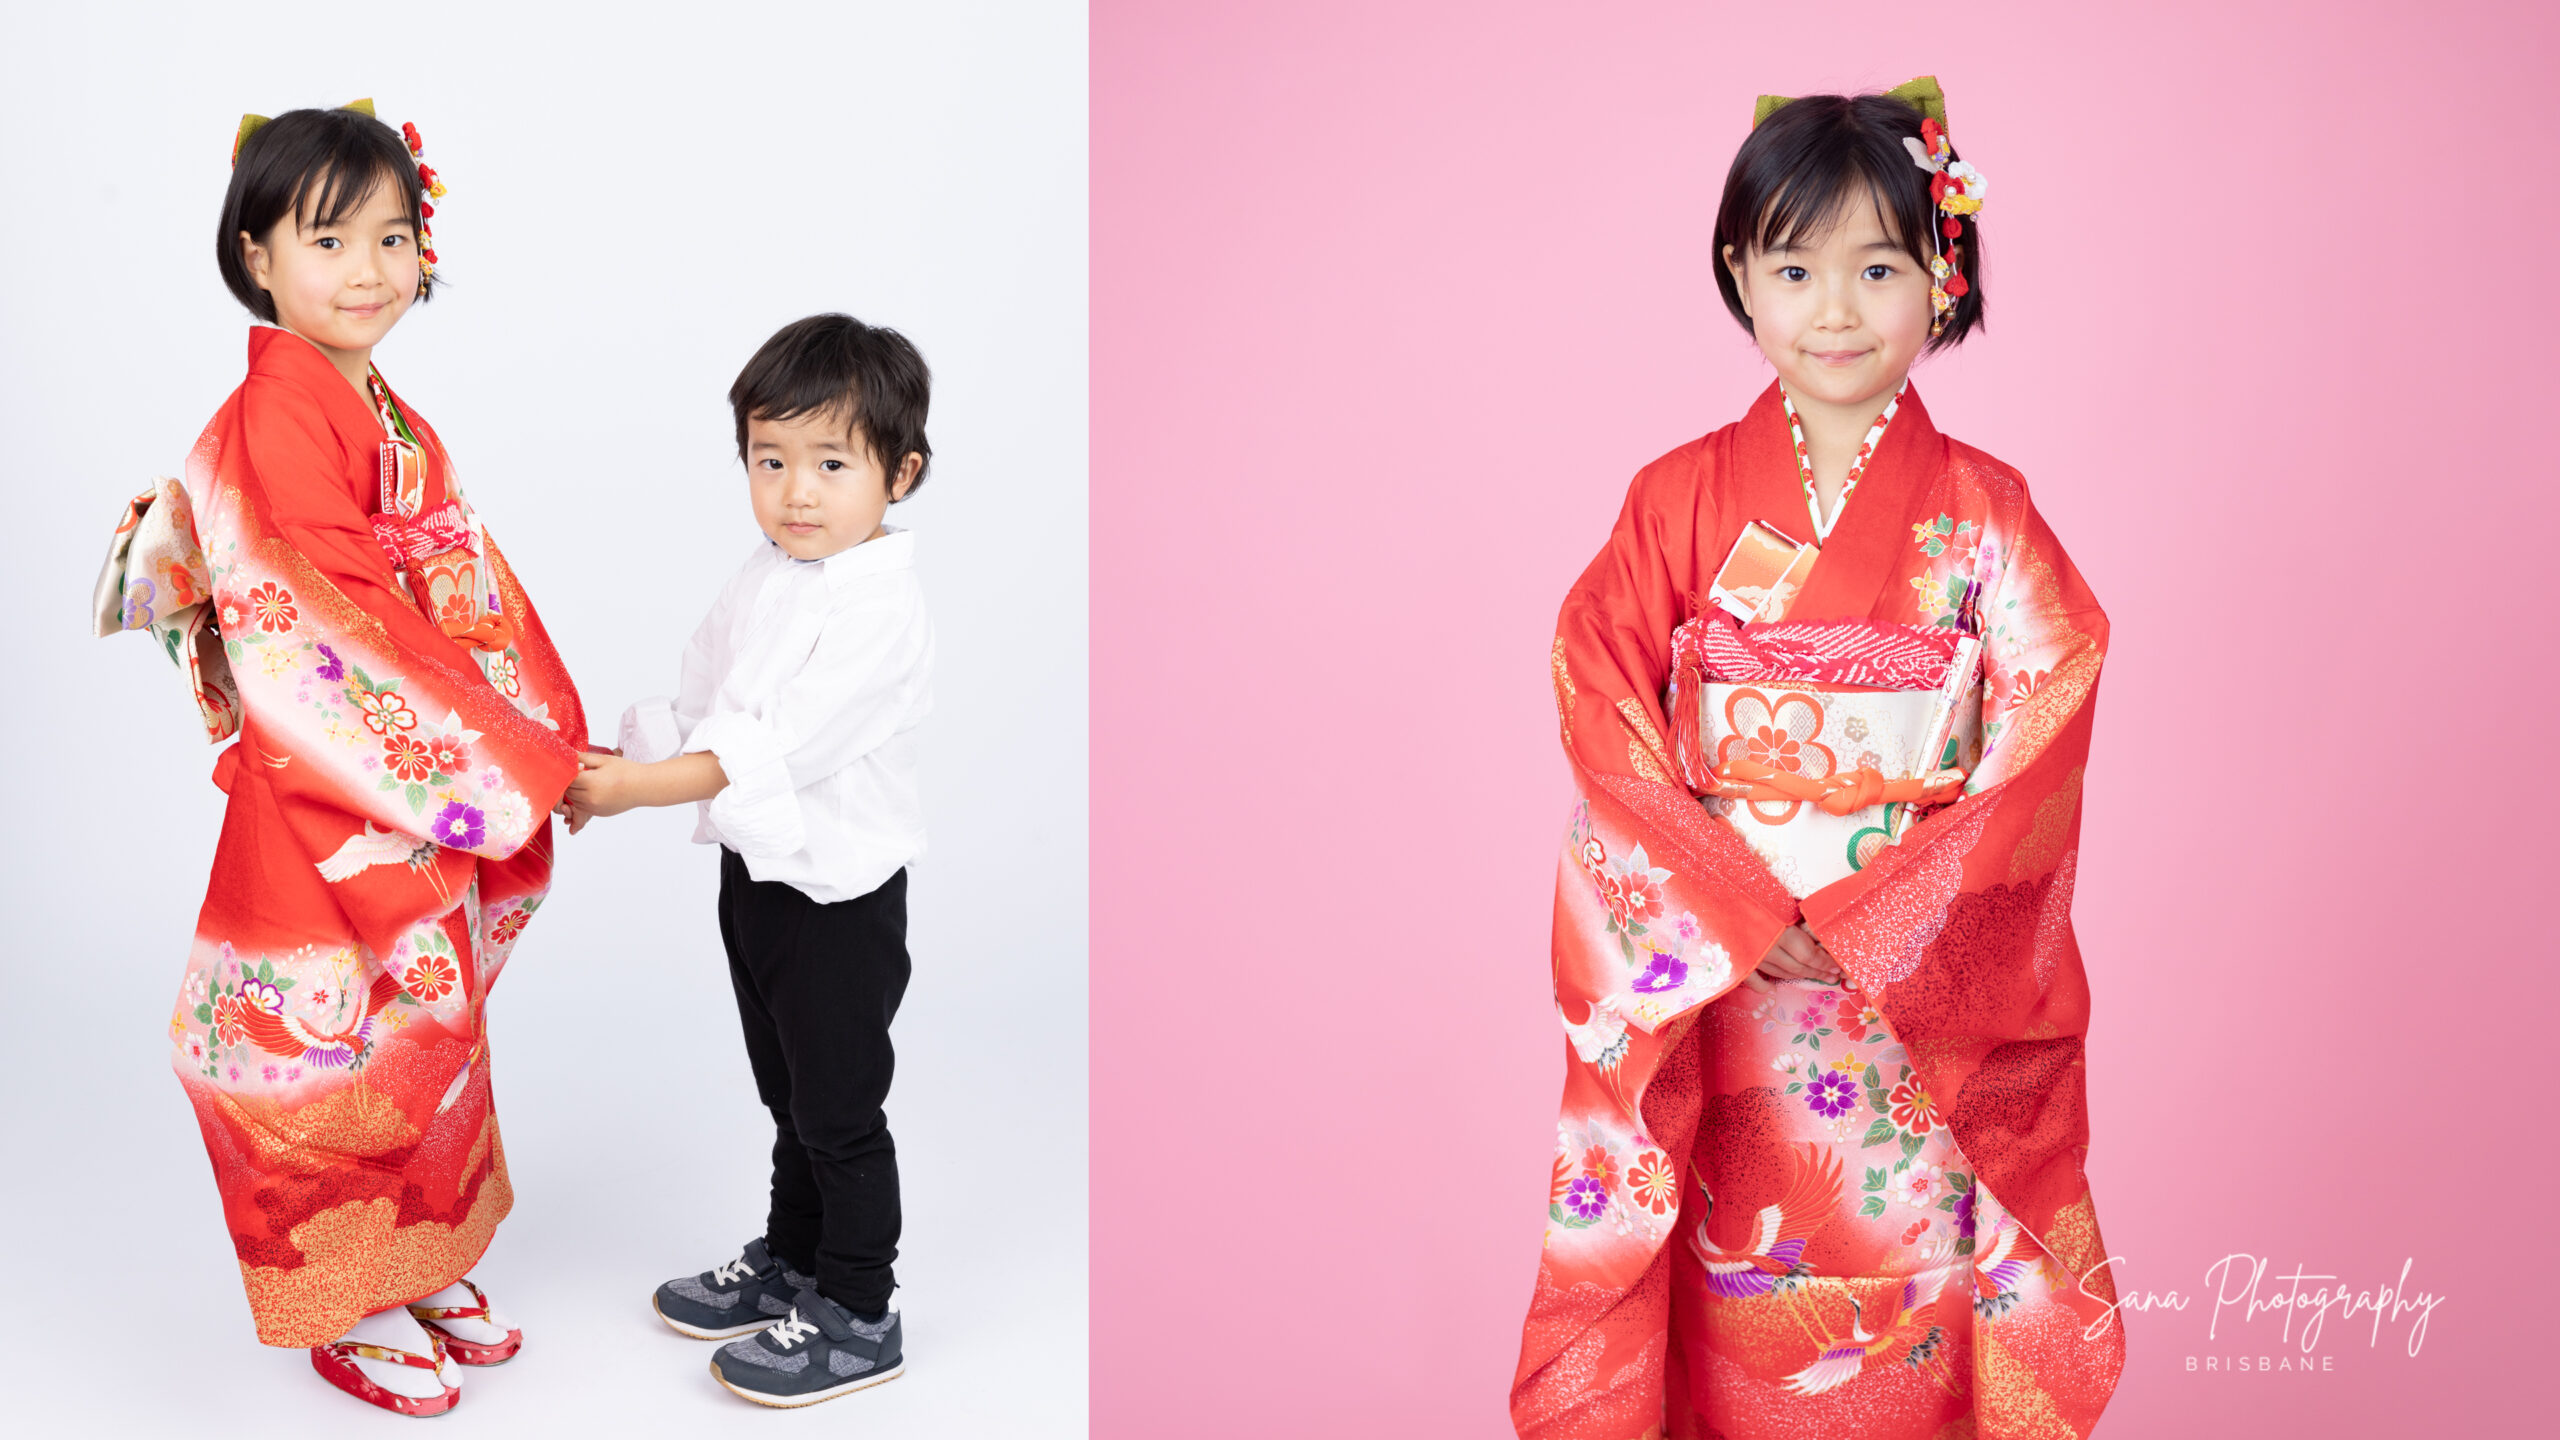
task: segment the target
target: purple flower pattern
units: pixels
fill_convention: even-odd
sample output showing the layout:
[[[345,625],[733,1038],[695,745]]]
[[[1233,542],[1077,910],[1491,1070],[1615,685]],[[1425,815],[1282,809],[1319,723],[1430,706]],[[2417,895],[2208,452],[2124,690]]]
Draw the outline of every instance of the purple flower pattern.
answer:
[[[432,825],[431,831],[438,843],[455,848],[468,849],[482,844],[485,837],[485,813],[458,800],[447,803]]]
[[[1676,990],[1685,983],[1689,972],[1688,964],[1670,953],[1654,951],[1646,969],[1633,980],[1631,988],[1638,993],[1653,994]]]
[[[1836,1119],[1848,1112],[1856,1098],[1856,1088],[1845,1073],[1826,1071],[1815,1078],[1808,1087],[1805,1096],[1806,1103],[1814,1112],[1828,1119]]]

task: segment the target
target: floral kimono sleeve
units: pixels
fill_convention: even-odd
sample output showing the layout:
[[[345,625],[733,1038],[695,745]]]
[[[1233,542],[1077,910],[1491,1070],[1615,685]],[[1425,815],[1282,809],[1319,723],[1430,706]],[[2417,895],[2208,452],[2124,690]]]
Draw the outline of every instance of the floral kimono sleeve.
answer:
[[[1605,900],[1610,890],[1606,873],[1643,857],[1647,872],[1666,869],[1669,891],[1657,897],[1651,885],[1637,887],[1635,909],[1611,921],[1620,944],[1632,957],[1636,940],[1650,934],[1654,899],[1695,916],[1693,925],[1745,970],[1749,970],[1796,915],[1795,903],[1735,832],[1712,819],[1680,779],[1666,739],[1669,727],[1663,699],[1670,669],[1670,636],[1692,611],[1683,579],[1694,572],[1694,534],[1703,528],[1696,471],[1705,463],[1678,452],[1639,474],[1608,543],[1568,594],[1560,615],[1552,660],[1562,738],[1592,810],[1577,826],[1577,852],[1567,863],[1588,873]],[[1594,858],[1593,840],[1615,860]]]
[[[389,922],[398,912],[414,916],[416,886],[468,883],[472,856],[504,860],[539,834],[578,766],[571,745],[499,694],[463,650],[425,618],[398,584],[352,486],[371,457],[349,457],[306,393],[289,382],[253,375],[242,393],[241,456],[222,456],[222,494],[206,535],[217,613],[245,712],[241,744],[225,756],[225,775],[253,765],[301,847],[361,925],[371,893]]]

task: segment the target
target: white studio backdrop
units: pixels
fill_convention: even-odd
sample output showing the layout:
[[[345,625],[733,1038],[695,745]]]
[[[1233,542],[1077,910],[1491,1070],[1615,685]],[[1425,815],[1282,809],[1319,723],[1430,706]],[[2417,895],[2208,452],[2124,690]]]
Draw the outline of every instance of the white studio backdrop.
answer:
[[[520,1360],[469,1376],[458,1422],[485,1435],[714,1433],[808,1422],[880,1435],[1074,1435],[1086,1432],[1086,13],[1079,3],[335,7],[8,4],[0,40],[0,589],[17,646],[0,741],[11,761],[0,877],[0,976],[8,996],[0,1262],[16,1280],[0,1321],[13,1433],[319,1434],[371,1414],[312,1375],[305,1354],[256,1345],[196,1125],[168,1066],[166,1025],[222,812],[205,745],[173,669],[142,637],[90,638],[89,589],[123,501],[170,473],[243,374],[248,320],[218,282],[210,250],[238,116],[373,97],[386,122],[415,121],[450,194],[435,219],[441,284],[376,353],[385,374],[438,428],[568,661],[601,737],[630,700],[672,689],[683,640],[755,539],[724,392],[758,343],[794,317],[837,309],[907,332],[935,369],[933,478],[890,518],[913,529],[939,639],[938,707],[924,734],[931,853],[911,877],[913,981],[895,1030],[900,1066],[889,1109],[905,1180],[908,1376],[778,1423],[711,1383],[708,1345],[675,1337],[647,1309],[656,1283],[724,1261],[761,1228],[770,1126],[754,1097],[713,918],[717,851],[689,844],[691,810],[635,812],[562,839],[556,888],[491,997],[493,1076],[518,1200],[477,1275],[529,1333]]]

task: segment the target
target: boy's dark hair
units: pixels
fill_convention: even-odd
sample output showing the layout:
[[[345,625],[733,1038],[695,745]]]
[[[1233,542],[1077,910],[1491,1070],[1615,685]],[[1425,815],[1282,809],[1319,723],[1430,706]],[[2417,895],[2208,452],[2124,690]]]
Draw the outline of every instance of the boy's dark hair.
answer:
[[[933,453],[925,429],[930,400],[931,374],[918,350],[901,333],[834,312],[797,320],[775,333],[751,358],[730,389],[739,458],[746,462],[749,420],[786,421],[806,415],[841,411],[879,461],[893,493],[900,465],[910,452],[922,459],[908,495],[922,486]]]
[[[422,224],[423,187],[419,183],[417,162],[398,133],[374,117],[354,110],[297,109],[267,120],[240,143],[218,225],[217,262],[226,285],[238,300],[260,319],[273,324],[277,318],[272,296],[255,282],[240,251],[243,231],[262,244],[276,225],[297,219],[313,227],[342,223],[366,202],[381,183],[396,186],[413,229]],[[434,285],[422,274],[416,299],[427,300]]]
[[[1735,156],[1725,184],[1715,226],[1713,267],[1724,302],[1746,331],[1753,328],[1724,255],[1729,245],[1738,259],[1788,240],[1816,239],[1851,205],[1872,197],[1884,225],[1925,271],[1940,218],[1930,195],[1930,174],[1917,166],[1902,139],[1920,137],[1921,111],[1903,100],[1882,94],[1832,95],[1805,96],[1783,105],[1756,126]],[[1928,343],[1923,353],[1955,345],[1984,320],[1983,248],[1974,215],[1960,216],[1961,235],[1945,244],[1969,288],[1957,301],[1943,331]]]

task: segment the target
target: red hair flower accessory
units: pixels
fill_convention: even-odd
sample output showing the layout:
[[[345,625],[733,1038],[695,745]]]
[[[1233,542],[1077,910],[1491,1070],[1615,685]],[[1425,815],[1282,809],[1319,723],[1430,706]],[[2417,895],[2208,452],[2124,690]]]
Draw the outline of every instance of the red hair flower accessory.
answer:
[[[422,136],[413,123],[404,122],[401,128],[402,137],[413,159],[420,159],[417,169],[418,180],[426,195],[421,204],[421,223],[419,228],[420,266],[422,276],[432,278],[436,262],[436,254],[428,222],[435,214],[433,201],[445,197],[447,190],[433,169],[422,162]]]
[[[1932,273],[1933,337],[1942,332],[1959,299],[1970,290],[1965,277],[1956,271],[1945,255],[1946,242],[1962,237],[1961,216],[1980,212],[1987,196],[1987,179],[1968,163],[1955,159],[1945,129],[1935,118],[1923,118],[1920,137],[1905,137],[1903,144],[1919,168],[1931,174],[1930,191],[1935,207],[1942,217],[1933,240]]]

